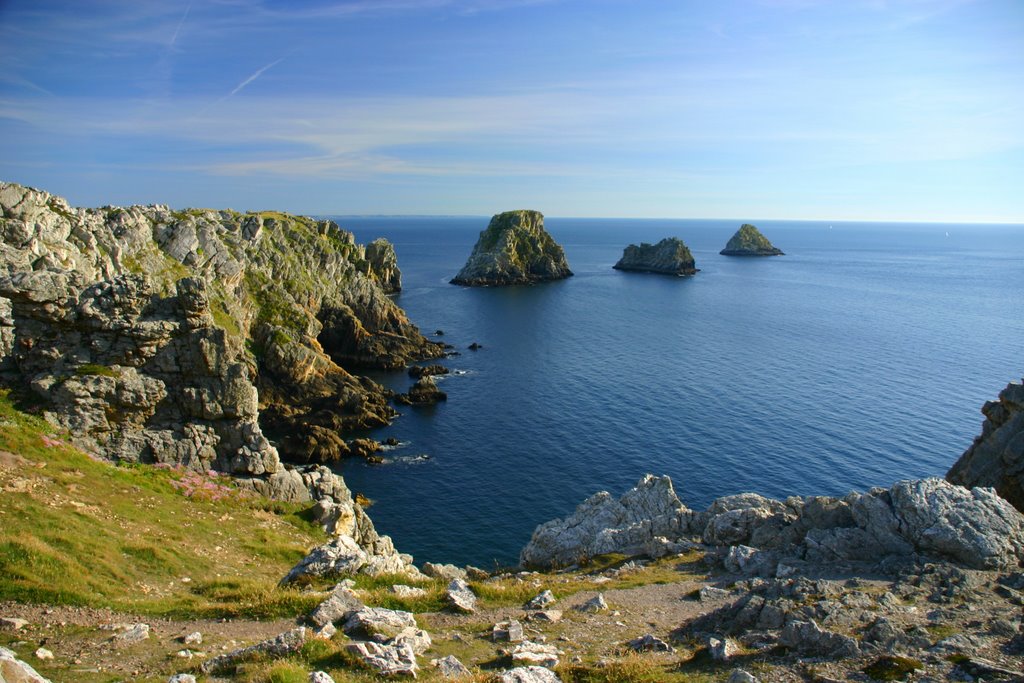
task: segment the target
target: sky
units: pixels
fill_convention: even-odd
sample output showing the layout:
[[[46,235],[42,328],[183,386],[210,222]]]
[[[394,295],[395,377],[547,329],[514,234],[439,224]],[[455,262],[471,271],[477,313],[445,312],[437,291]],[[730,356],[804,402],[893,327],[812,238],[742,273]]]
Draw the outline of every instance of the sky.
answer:
[[[79,206],[142,204],[285,211],[305,214],[482,215],[523,207],[561,216],[1024,222],[1024,0],[397,0],[0,0],[0,178],[48,190]]]

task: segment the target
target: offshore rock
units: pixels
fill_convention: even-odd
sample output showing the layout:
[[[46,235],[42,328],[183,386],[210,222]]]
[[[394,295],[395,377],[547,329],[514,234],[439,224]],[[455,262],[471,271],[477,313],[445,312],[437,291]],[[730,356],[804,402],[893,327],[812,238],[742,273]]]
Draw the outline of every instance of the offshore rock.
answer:
[[[654,246],[648,243],[642,243],[638,246],[632,244],[626,247],[622,257],[612,268],[619,270],[645,272],[681,276],[693,275],[700,270],[695,268],[695,261],[688,247],[679,238],[664,238]]]
[[[998,401],[986,402],[982,409],[985,419],[981,433],[947,473],[946,480],[967,487],[993,487],[999,495],[1011,503],[1018,510],[1024,512],[1024,383],[1012,382],[1000,393]]]
[[[496,286],[529,284],[566,278],[572,275],[561,246],[554,241],[544,228],[542,214],[536,211],[518,210],[495,215],[482,233],[463,269],[451,280],[452,284],[472,286]]]
[[[748,224],[743,224],[735,234],[731,237],[726,246],[720,253],[721,255],[734,256],[768,256],[785,255],[781,250],[773,246],[770,242],[755,226]]]
[[[432,376],[426,375],[419,378],[406,394],[400,394],[395,397],[396,402],[408,405],[430,405],[447,400],[447,394],[439,389]]]

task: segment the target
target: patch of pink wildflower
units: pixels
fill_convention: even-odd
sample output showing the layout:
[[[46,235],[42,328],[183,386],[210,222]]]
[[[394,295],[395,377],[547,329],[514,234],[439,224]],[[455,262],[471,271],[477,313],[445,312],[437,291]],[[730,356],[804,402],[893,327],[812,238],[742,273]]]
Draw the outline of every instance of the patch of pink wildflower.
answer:
[[[170,482],[171,486],[183,493],[186,497],[214,501],[219,501],[236,494],[237,490],[216,480],[221,478],[220,474],[212,470],[204,472],[185,471],[180,466],[174,467],[167,467],[170,469],[183,472],[181,478]]]
[[[63,441],[60,440],[47,435],[40,435],[44,446],[49,448],[61,446],[65,445]]]

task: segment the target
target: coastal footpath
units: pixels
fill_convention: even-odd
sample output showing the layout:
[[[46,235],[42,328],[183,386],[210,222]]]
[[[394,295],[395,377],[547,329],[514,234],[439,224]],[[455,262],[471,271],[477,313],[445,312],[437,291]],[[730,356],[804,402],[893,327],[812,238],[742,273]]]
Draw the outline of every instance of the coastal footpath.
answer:
[[[482,231],[465,265],[451,281],[452,284],[471,286],[498,286],[521,285],[564,279],[573,275],[566,260],[563,248],[544,229],[543,216],[539,211],[519,210],[505,212],[493,216],[487,228]]]

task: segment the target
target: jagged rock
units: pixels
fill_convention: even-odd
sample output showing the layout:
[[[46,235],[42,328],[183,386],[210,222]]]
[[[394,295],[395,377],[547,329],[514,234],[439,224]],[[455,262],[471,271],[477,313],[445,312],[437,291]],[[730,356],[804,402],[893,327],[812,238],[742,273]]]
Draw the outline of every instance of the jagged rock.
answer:
[[[856,641],[849,637],[839,634],[823,630],[812,620],[808,621],[793,620],[787,624],[780,635],[780,643],[804,655],[838,658],[846,658],[858,656],[860,650]]]
[[[632,244],[626,247],[622,257],[612,268],[619,270],[643,272],[681,276],[695,275],[700,270],[695,268],[695,261],[688,247],[679,238],[664,238],[656,244],[642,243],[638,246]]]
[[[295,216],[206,211],[173,212],[162,206],[72,210],[62,198],[10,183],[1,184],[0,364],[9,381],[29,386],[50,404],[43,416],[73,433],[76,444],[112,459],[177,464],[199,471],[211,469],[264,479],[281,471],[277,452],[264,435],[313,434],[309,439],[280,439],[285,456],[307,462],[325,456],[335,441],[315,439],[347,429],[383,426],[396,414],[387,404],[388,391],[368,380],[351,375],[339,365],[403,368],[410,361],[442,356],[443,346],[425,339],[386,295],[401,285],[391,246],[380,241],[364,249],[334,223]],[[271,492],[293,495],[295,487],[270,487]]]
[[[403,632],[407,628],[416,629],[417,627],[414,617],[411,613],[403,611],[372,607],[366,607],[351,614],[345,622],[342,629],[348,636],[365,637],[370,638],[376,636],[380,636],[386,639],[393,639]]]
[[[309,678],[309,683],[335,683],[334,679],[327,673],[323,671],[315,671],[310,673]]]
[[[400,403],[410,405],[428,405],[442,402],[447,400],[447,394],[439,389],[436,383],[431,376],[423,376],[415,382],[415,383],[406,394],[400,394],[395,397],[395,400]]]
[[[196,677],[190,674],[181,673],[173,675],[169,678],[167,683],[196,683]]]
[[[337,629],[333,623],[329,622],[322,626],[314,632],[314,637],[323,640],[332,640],[337,633]]]
[[[422,654],[432,646],[432,639],[427,631],[414,627],[406,627],[387,642],[391,645],[408,645],[418,655]]]
[[[281,658],[297,652],[307,640],[307,631],[303,626],[281,634],[274,638],[266,640],[251,646],[235,650],[218,656],[204,662],[200,668],[202,672],[209,675],[223,672],[242,662],[258,657]]]
[[[524,640],[525,637],[522,625],[519,621],[512,619],[496,623],[492,629],[492,640],[496,642],[518,642]]]
[[[558,665],[559,650],[554,646],[528,641],[522,641],[512,650],[511,657],[514,664],[522,664],[553,668]]]
[[[317,577],[354,575],[367,564],[367,553],[348,535],[341,535],[324,544],[315,548],[294,567],[281,581],[282,585]]]
[[[352,590],[340,584],[333,589],[331,595],[317,606],[309,615],[309,619],[316,627],[321,627],[346,620],[354,613],[366,607]]]
[[[720,600],[729,597],[729,592],[728,591],[710,586],[703,586],[699,589],[698,596],[699,600],[703,602]]]
[[[681,503],[675,493],[670,478],[647,475],[635,487],[616,500],[607,492],[597,493],[579,505],[570,517],[544,523],[536,528],[528,545],[520,553],[520,563],[526,566],[550,567],[568,566],[598,555],[609,553],[637,554],[656,537],[680,538],[689,531],[689,523],[693,513]]]
[[[13,651],[0,646],[0,680],[10,683],[50,683],[49,680],[40,675],[31,665],[18,659],[16,655]]]
[[[546,589],[526,603],[524,608],[528,610],[541,610],[555,603],[557,600],[553,593],[548,589]]]
[[[456,679],[470,676],[473,673],[453,655],[445,656],[447,657],[432,660],[431,664],[444,679]]]
[[[463,269],[450,281],[454,284],[476,286],[529,284],[566,278],[572,275],[565,258],[564,251],[544,229],[542,214],[536,211],[519,210],[496,214],[482,233]]]
[[[628,646],[632,649],[638,652],[671,652],[673,649],[670,644],[651,634],[646,634],[628,642]]]
[[[524,667],[517,667],[502,673],[500,679],[501,683],[559,683],[560,679],[554,672],[541,666],[526,666]]]
[[[991,487],[1019,511],[1024,512],[1024,383],[1011,381],[1001,392],[997,401],[986,402],[982,409],[985,418],[981,433],[947,473],[946,480],[967,487]]]
[[[202,645],[203,639],[201,632],[196,631],[185,635],[182,639],[183,644],[188,645]]]
[[[441,365],[433,364],[434,365],[420,366],[414,365],[409,368],[408,372],[409,376],[415,379],[419,379],[426,376],[442,376],[450,373],[449,369]]]
[[[575,608],[579,611],[587,613],[595,613],[605,611],[609,608],[603,594],[599,594]]]
[[[720,254],[730,256],[767,256],[784,255],[782,251],[772,245],[768,239],[754,226],[749,224],[743,224],[731,238]]]
[[[446,589],[445,597],[447,602],[455,611],[468,614],[474,612],[476,608],[476,597],[466,582],[460,578],[456,578],[451,580]]]
[[[416,679],[416,673],[419,669],[416,659],[416,655],[408,644],[398,645],[384,645],[374,642],[356,642],[348,645],[346,649],[357,657],[363,662],[377,671],[381,676],[408,676]]]

